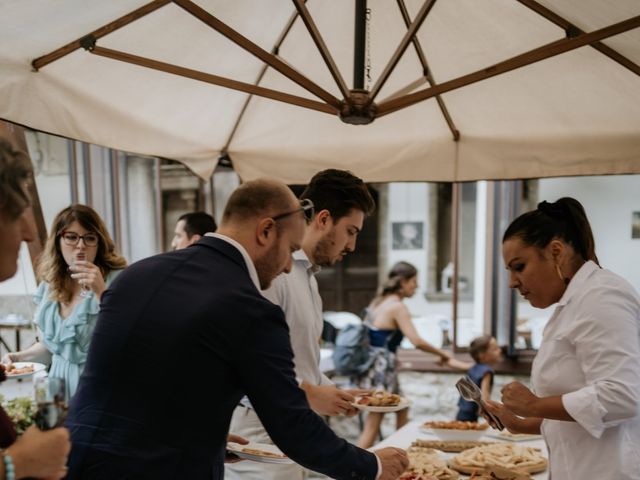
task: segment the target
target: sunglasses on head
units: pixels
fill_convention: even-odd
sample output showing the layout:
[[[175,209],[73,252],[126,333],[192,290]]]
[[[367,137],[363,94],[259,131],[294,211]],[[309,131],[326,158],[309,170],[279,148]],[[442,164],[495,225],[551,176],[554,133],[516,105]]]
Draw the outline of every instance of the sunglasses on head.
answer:
[[[298,212],[303,211],[302,212],[307,223],[313,219],[314,213],[314,206],[313,202],[309,199],[304,199],[300,201],[300,208],[270,217],[275,221],[276,221]]]

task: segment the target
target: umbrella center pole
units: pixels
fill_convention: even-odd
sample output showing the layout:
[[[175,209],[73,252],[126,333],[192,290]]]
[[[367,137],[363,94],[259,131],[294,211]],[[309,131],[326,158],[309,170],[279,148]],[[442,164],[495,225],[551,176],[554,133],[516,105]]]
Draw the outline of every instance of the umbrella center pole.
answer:
[[[370,66],[367,61],[367,50],[368,18],[369,12],[367,8],[367,0],[355,0],[355,7],[354,50],[354,78],[353,82],[354,86],[348,97],[344,99],[340,113],[341,120],[346,123],[356,125],[363,125],[371,123],[375,118],[377,106],[370,102],[370,92],[365,89],[365,78],[369,73]]]

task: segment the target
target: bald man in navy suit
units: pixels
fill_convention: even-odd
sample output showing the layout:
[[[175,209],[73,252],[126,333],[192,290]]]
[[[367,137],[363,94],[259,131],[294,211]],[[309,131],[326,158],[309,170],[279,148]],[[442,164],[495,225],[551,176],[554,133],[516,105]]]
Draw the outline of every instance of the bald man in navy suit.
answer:
[[[270,180],[257,180],[240,186],[230,197],[219,229],[188,248],[142,260],[127,268],[102,297],[102,305],[83,376],[71,405],[67,424],[73,437],[68,479],[178,479],[182,480],[223,479],[226,440],[232,411],[246,393],[272,439],[291,459],[308,468],[337,479],[390,480],[401,474],[409,463],[403,450],[388,448],[373,453],[357,448],[335,435],[311,409],[295,378],[288,329],[282,310],[259,294],[279,274],[290,270],[292,253],[300,248],[305,226],[304,215],[312,213],[308,204],[301,205],[286,185]]]

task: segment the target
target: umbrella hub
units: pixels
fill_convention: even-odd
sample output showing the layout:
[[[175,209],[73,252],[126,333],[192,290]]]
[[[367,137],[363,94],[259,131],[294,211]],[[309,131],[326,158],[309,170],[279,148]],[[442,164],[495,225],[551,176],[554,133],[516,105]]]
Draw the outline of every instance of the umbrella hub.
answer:
[[[377,105],[370,99],[369,91],[361,89],[353,89],[347,98],[343,101],[339,116],[343,122],[354,125],[364,125],[372,123],[376,117]]]

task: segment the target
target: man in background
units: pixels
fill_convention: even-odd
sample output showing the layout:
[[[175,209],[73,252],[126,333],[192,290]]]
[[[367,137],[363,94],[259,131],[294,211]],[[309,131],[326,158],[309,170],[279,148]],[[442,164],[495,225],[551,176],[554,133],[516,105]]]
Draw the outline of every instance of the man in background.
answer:
[[[217,228],[214,218],[210,215],[204,212],[194,212],[181,215],[176,224],[172,241],[171,246],[173,250],[178,250],[186,248],[201,239],[207,232],[215,232]]]
[[[307,203],[314,206],[315,212],[305,230],[301,249],[293,253],[292,271],[287,275],[281,274],[272,282],[272,286],[263,292],[264,296],[283,309],[289,329],[294,358],[296,376],[313,410],[323,416],[354,415],[358,411],[351,405],[357,392],[338,389],[319,369],[320,354],[319,341],[323,329],[322,301],[315,276],[321,268],[333,265],[355,250],[357,237],[363,227],[364,219],[373,212],[375,205],[366,185],[361,179],[346,170],[328,169],[315,174],[300,197],[303,205]],[[306,477],[304,468],[296,464],[258,464],[253,461],[225,465],[226,480],[297,480]],[[231,431],[254,442],[273,443],[252,406],[245,397],[232,416]]]

